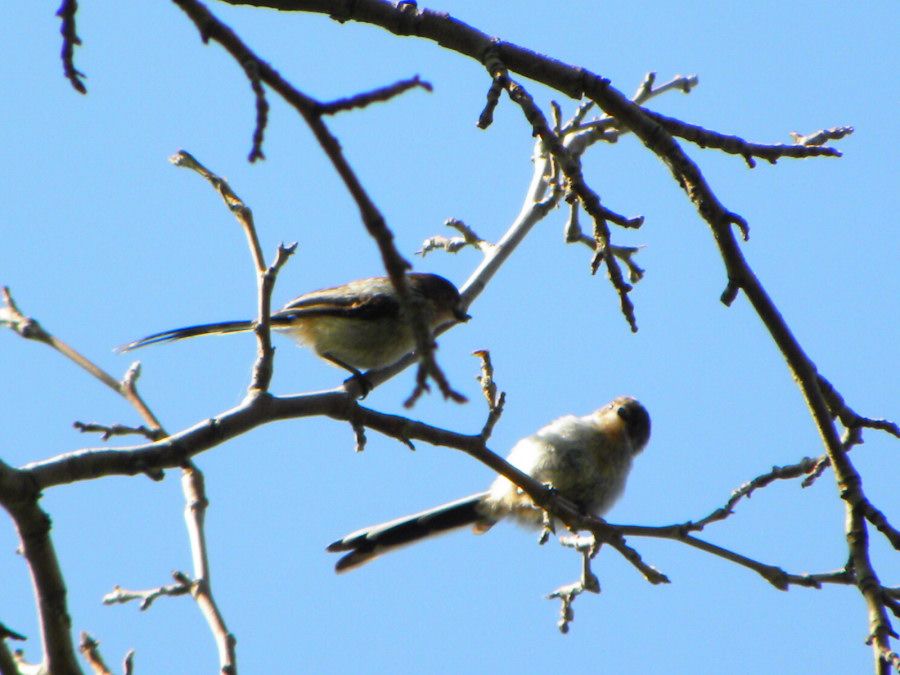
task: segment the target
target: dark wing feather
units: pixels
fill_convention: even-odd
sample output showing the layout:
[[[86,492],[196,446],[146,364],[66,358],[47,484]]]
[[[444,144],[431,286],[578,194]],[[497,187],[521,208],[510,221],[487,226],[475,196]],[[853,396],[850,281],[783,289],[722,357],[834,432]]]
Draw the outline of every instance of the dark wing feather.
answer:
[[[387,278],[379,278],[356,281],[336,289],[324,289],[303,295],[290,302],[272,315],[273,320],[282,321],[297,317],[331,316],[348,318],[371,319],[395,317],[399,314],[400,306],[392,286]]]

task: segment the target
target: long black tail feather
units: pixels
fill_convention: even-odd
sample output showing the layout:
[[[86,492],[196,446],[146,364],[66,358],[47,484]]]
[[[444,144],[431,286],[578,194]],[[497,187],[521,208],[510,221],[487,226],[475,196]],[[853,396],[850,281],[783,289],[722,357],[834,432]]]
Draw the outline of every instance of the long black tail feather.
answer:
[[[156,333],[115,348],[115,352],[125,352],[155,344],[180,340],[205,335],[252,331],[253,321],[244,321],[230,321],[190,326]]]
[[[329,545],[326,549],[331,552],[350,551],[339,559],[335,566],[336,572],[342,572],[359,566],[391,550],[455,529],[485,521],[485,517],[478,508],[486,493],[480,493],[385,523],[356,531]]]

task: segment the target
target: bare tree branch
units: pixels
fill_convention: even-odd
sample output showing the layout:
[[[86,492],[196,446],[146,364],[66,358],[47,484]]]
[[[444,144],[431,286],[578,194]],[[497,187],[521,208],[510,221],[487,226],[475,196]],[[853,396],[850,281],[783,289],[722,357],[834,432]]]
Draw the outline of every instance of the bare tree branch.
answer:
[[[837,149],[810,143],[805,145],[800,139],[795,145],[770,145],[749,142],[737,136],[722,134],[645,109],[643,113],[666,129],[669,133],[689,141],[705,149],[710,148],[720,150],[726,153],[742,156],[750,169],[755,167],[754,157],[759,157],[774,165],[782,157],[798,159],[813,157],[839,157],[843,156]],[[852,128],[844,127],[846,133],[816,136],[823,142],[840,138],[852,132]]]
[[[634,306],[628,295],[632,287],[624,281],[616,259],[609,251],[611,243],[607,220],[622,221],[623,219],[601,205],[599,197],[585,182],[579,162],[566,148],[560,138],[550,130],[542,113],[524,88],[507,78],[506,88],[512,100],[522,107],[524,113],[534,130],[534,134],[540,137],[565,175],[569,186],[576,195],[586,212],[592,217],[594,224],[595,255],[591,265],[593,273],[599,268],[600,264],[605,263],[610,280],[619,295],[621,309],[633,332],[637,332],[637,325],[634,313]]]
[[[422,80],[417,75],[406,80],[402,80],[390,85],[367,92],[361,93],[354,96],[333,101],[319,104],[319,114],[335,114],[346,111],[363,108],[374,103],[385,102],[414,88],[420,88],[430,93],[434,90],[430,83]]]
[[[838,140],[854,132],[854,127],[844,126],[846,127],[835,127],[818,131],[813,133],[804,135],[797,132],[789,132],[796,144],[810,146],[821,145],[831,140]]]
[[[599,549],[597,541],[593,538],[570,537],[572,538],[560,538],[560,542],[564,545],[573,548],[582,555],[582,568],[580,580],[559,588],[549,594],[547,599],[557,599],[561,600],[560,617],[557,626],[562,634],[568,633],[570,624],[574,619],[574,611],[572,607],[575,599],[584,592],[599,594],[600,590],[599,580],[591,568],[591,562]]]
[[[151,440],[153,440],[158,437],[158,432],[150,429],[145,426],[132,427],[120,424],[106,425],[95,423],[84,423],[76,420],[72,426],[83,433],[101,433],[101,439],[105,441],[115,436],[134,435],[139,435]]]
[[[257,116],[252,141],[252,147],[247,159],[251,163],[265,158],[262,148],[264,133],[268,120],[269,105],[265,95],[265,91],[259,76],[258,69],[255,62],[249,61],[244,64],[244,68],[251,85],[255,98]]]
[[[139,609],[143,611],[149,609],[156,600],[161,597],[173,597],[191,594],[193,582],[184,573],[176,571],[172,575],[176,583],[145,590],[129,590],[116,585],[111,592],[105,595],[102,600],[104,605],[123,604],[139,600]]]
[[[106,665],[99,651],[99,643],[91,636],[87,632],[81,631],[79,650],[87,661],[95,675],[113,675]]]
[[[485,444],[490,437],[496,424],[503,412],[505,401],[505,392],[498,391],[494,379],[494,371],[488,350],[477,350],[472,354],[482,360],[481,373],[477,378],[488,406],[489,414],[480,435]]]
[[[12,297],[10,289],[4,286],[0,292],[4,303],[0,308],[0,326],[5,324],[22,337],[43,343],[51,347],[130,402],[141,416],[150,426],[150,432],[156,437],[163,437],[165,434],[156,418],[136,391],[136,382],[141,370],[138,363],[133,364],[126,373],[122,381],[118,381],[80,353],[45,330],[38,321],[22,314]]]
[[[19,539],[20,550],[27,563],[33,582],[43,647],[43,664],[50,673],[65,675],[82,673],[75,656],[74,645],[71,638],[71,623],[66,598],[67,592],[64,579],[50,534],[51,526],[50,517],[37,505],[40,493],[26,476],[0,461],[0,503],[13,520]]]
[[[209,626],[215,639],[219,656],[220,670],[221,675],[237,675],[236,651],[236,638],[227,628],[224,618],[213,595],[204,524],[206,510],[208,505],[203,474],[190,464],[182,472],[182,486],[185,497],[185,519],[190,540],[195,580],[192,586],[192,594]]]
[[[142,611],[148,609],[156,599],[165,596],[173,597],[189,594],[194,598],[215,639],[219,656],[220,672],[224,675],[237,675],[236,638],[227,628],[224,618],[213,595],[204,524],[208,500],[205,493],[205,482],[202,472],[189,463],[182,471],[182,488],[185,498],[185,521],[189,537],[194,573],[193,580],[182,572],[173,572],[174,584],[146,590],[127,590],[118,586],[103,598],[104,604],[121,604],[138,600]]]
[[[77,34],[75,17],[77,12],[77,0],[63,0],[56,14],[62,19],[60,32],[63,37],[63,42],[61,53],[65,77],[69,80],[73,88],[81,94],[86,94],[87,90],[83,82],[85,75],[74,67],[74,47],[81,45],[81,41]]]
[[[255,269],[258,293],[258,316],[254,329],[258,343],[258,354],[251,379],[250,390],[266,391],[272,379],[274,350],[271,343],[271,296],[278,273],[296,249],[297,243],[286,246],[282,244],[278,247],[275,260],[271,266],[266,266],[251,210],[236,194],[227,182],[204,166],[188,152],[181,150],[169,159],[174,165],[194,170],[209,182],[218,192],[231,212],[234,214],[246,236]]]

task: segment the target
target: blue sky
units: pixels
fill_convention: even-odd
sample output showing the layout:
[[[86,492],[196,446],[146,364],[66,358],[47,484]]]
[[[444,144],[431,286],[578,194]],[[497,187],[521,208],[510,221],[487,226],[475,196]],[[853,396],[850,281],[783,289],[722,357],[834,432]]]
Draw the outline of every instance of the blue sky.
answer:
[[[631,539],[646,560],[671,577],[672,585],[653,588],[615,553],[603,550],[595,566],[604,593],[579,599],[570,635],[555,631],[558,606],[542,597],[579,574],[574,555],[509,524],[480,537],[458,533],[408,549],[338,578],[324,546],[346,532],[477,491],[491,482],[491,472],[456,451],[419,444],[416,453],[371,431],[366,452],[355,454],[351,429],[328,419],[303,419],[262,428],[199,456],[211,503],[207,519],[215,592],[237,643],[242,673],[527,672],[567,669],[585,657],[602,672],[629,672],[648,662],[659,673],[864,672],[871,668],[865,608],[853,588],[777,591],[751,572],[669,541]],[[173,4],[82,2],[76,65],[87,74],[88,96],[77,95],[62,76],[54,5],[14,2],[0,28],[7,55],[0,65],[6,93],[0,127],[6,159],[0,169],[0,284],[10,286],[23,311],[117,376],[133,361],[111,348],[145,334],[191,323],[251,317],[256,289],[243,236],[212,190],[194,174],[171,167],[166,157],[183,147],[224,177],[254,211],[264,249],[271,256],[280,240],[300,242],[273,294],[278,305],[305,291],[383,271],[353,204],[302,121],[273,95],[263,163],[246,163],[255,111],[245,76],[220,47],[202,45],[194,27]],[[859,413],[898,419],[898,169],[897,4],[745,3],[567,3],[564,13],[544,2],[446,2],[431,5],[487,32],[595,71],[631,94],[646,72],[699,75],[700,85],[691,95],[668,94],[650,105],[665,114],[758,142],[790,142],[788,132],[851,124],[856,133],[836,144],[846,156],[747,167],[737,158],[686,146],[721,200],[751,224],[745,254],[811,358]],[[563,211],[541,222],[470,310],[475,319],[441,337],[438,355],[453,384],[472,399],[463,407],[426,396],[412,414],[430,423],[474,434],[485,420],[472,350],[489,348],[508,404],[490,445],[497,453],[562,413],[584,414],[622,393],[640,397],[653,416],[653,435],[609,520],[655,526],[702,517],[726,501],[732,489],[773,467],[822,453],[821,443],[782,359],[743,296],[729,309],[718,302],[726,278],[710,233],[660,162],[629,136],[586,156],[585,175],[610,209],[647,218],[641,231],[614,231],[614,242],[639,246],[646,275],[633,292],[640,332],[632,336],[604,276],[590,277],[588,249],[562,243]],[[489,131],[475,128],[488,84],[482,66],[432,44],[394,37],[374,27],[214,4],[210,8],[301,91],[327,101],[418,74],[435,86],[329,122],[415,269],[440,273],[461,285],[479,262],[478,253],[412,255],[450,217],[461,218],[488,240],[500,237],[519,210],[530,176],[531,134],[520,110],[503,99]],[[215,648],[196,607],[184,598],[159,600],[149,612],[99,602],[113,587],[148,588],[169,582],[172,569],[191,569],[178,472],[161,482],[119,477],[52,489],[43,498],[67,581],[74,629],[92,632],[112,664],[134,647],[138,672],[213,672]],[[128,406],[49,349],[0,332],[0,458],[14,466],[101,443],[72,429],[72,421],[138,423]],[[785,481],[756,494],[704,538],[796,573],[837,569],[846,561],[842,507],[829,471],[810,489]],[[178,430],[232,407],[243,397],[255,348],[251,337],[197,340],[142,352],[141,392],[169,430]],[[29,636],[27,657],[40,654],[29,579],[10,523],[0,529],[0,621]],[[896,441],[871,431],[852,453],[870,499],[897,521]],[[290,393],[333,387],[344,375],[279,340],[273,392]],[[370,395],[365,404],[399,414],[413,379],[409,371]],[[872,554],[884,583],[896,586],[900,572],[896,553],[873,534]],[[541,104],[557,99],[571,113],[574,102],[525,81]]]

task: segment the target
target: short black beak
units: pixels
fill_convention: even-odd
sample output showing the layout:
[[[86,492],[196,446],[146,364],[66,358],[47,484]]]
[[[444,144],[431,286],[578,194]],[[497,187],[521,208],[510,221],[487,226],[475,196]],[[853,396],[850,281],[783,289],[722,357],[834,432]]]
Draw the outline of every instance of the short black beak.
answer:
[[[473,318],[460,308],[455,308],[453,311],[453,315],[456,320],[460,322],[466,322]]]

